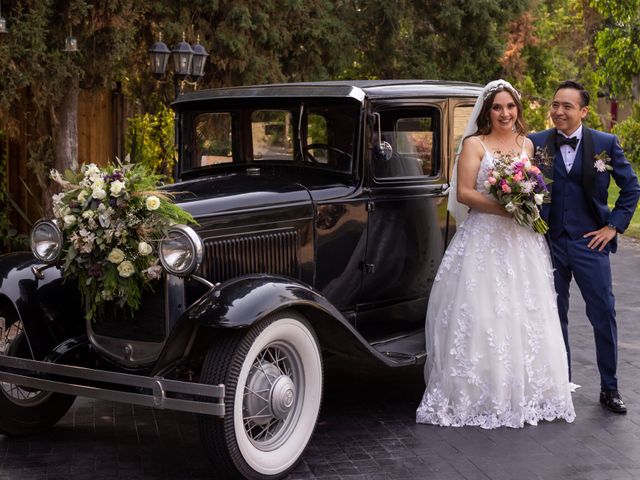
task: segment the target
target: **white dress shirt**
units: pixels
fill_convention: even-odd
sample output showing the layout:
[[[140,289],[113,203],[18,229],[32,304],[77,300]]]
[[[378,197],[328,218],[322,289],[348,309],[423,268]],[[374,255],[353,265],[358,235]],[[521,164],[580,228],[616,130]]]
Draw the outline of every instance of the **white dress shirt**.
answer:
[[[582,137],[582,125],[580,125],[577,130],[568,136],[558,130],[558,134],[559,134],[567,138],[575,137],[579,140],[575,150],[569,145],[563,145],[559,148],[565,165],[566,170],[568,173],[571,169],[575,160],[576,153],[581,141]]]

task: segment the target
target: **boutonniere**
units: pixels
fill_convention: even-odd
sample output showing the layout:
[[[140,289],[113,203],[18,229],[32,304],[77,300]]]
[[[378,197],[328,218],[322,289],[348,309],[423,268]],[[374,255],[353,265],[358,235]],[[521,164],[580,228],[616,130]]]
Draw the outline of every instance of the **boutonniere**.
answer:
[[[594,156],[594,168],[599,172],[612,171],[613,167],[610,165],[611,159],[609,155],[608,155],[606,151],[602,151],[602,152]]]

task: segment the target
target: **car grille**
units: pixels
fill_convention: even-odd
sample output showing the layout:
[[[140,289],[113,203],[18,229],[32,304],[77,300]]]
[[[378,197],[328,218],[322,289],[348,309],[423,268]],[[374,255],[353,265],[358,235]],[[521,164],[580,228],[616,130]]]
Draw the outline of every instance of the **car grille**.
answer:
[[[154,286],[154,291],[144,290],[142,296],[140,308],[131,316],[130,311],[119,308],[114,302],[109,302],[102,313],[91,325],[91,329],[98,335],[134,341],[162,342],[166,336],[164,294],[164,283],[159,283]]]
[[[282,275],[294,278],[299,278],[300,274],[299,236],[297,230],[284,230],[237,237],[219,238],[205,241],[205,259],[201,268],[201,273],[204,277],[213,282],[221,282],[241,275],[255,273],[265,273]]]

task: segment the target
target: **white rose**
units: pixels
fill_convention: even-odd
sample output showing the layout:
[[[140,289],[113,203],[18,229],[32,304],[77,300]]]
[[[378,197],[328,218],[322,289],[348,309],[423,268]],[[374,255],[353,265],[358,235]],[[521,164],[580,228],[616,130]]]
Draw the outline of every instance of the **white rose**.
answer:
[[[82,213],[82,217],[86,219],[88,219],[93,218],[95,214],[93,210],[87,210]]]
[[[489,181],[485,181],[484,184],[485,189],[488,191],[490,190],[491,186],[490,182]]]
[[[511,202],[510,202],[504,206],[507,212],[511,213],[515,211],[517,209],[515,205]]]
[[[105,198],[106,196],[106,192],[104,189],[100,188],[93,188],[92,193],[92,197],[97,200],[100,200]]]
[[[80,203],[84,203],[86,201],[88,194],[89,193],[85,190],[83,190],[78,194],[77,199]]]
[[[151,254],[153,250],[151,246],[147,243],[143,241],[138,243],[138,251],[140,255],[145,256],[149,255]]]
[[[153,195],[150,196],[146,198],[146,208],[150,211],[156,210],[159,208],[160,204],[160,200],[157,196]]]
[[[130,277],[135,271],[135,269],[133,265],[130,261],[126,260],[120,263],[117,268],[118,272],[121,277],[126,278]]]
[[[124,260],[125,256],[123,251],[117,248],[114,248],[108,255],[107,259],[112,263],[116,264],[120,264]]]
[[[76,215],[66,214],[63,218],[65,228],[68,228],[72,226],[76,223],[77,219],[75,216]]]
[[[103,177],[94,177],[92,180],[92,188],[95,189],[104,189],[105,185],[104,180],[101,178]]]
[[[110,190],[110,192],[112,196],[116,197],[122,194],[125,188],[125,186],[124,182],[117,180],[116,180],[111,183]]]
[[[88,165],[87,164],[84,174],[85,177],[89,177],[98,175],[100,173],[100,169],[94,164],[92,163]]]
[[[541,205],[542,204],[544,199],[544,195],[540,193],[538,194],[534,194],[534,200],[537,205]]]

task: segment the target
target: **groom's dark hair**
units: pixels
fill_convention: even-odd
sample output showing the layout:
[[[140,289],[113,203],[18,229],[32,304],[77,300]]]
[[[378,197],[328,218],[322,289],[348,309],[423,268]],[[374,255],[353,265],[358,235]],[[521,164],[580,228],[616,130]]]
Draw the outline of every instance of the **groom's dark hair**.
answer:
[[[561,89],[567,89],[565,88],[574,89],[579,92],[581,99],[581,107],[585,107],[589,105],[590,97],[589,93],[581,83],[572,80],[568,80],[563,82],[556,88],[556,92]]]

